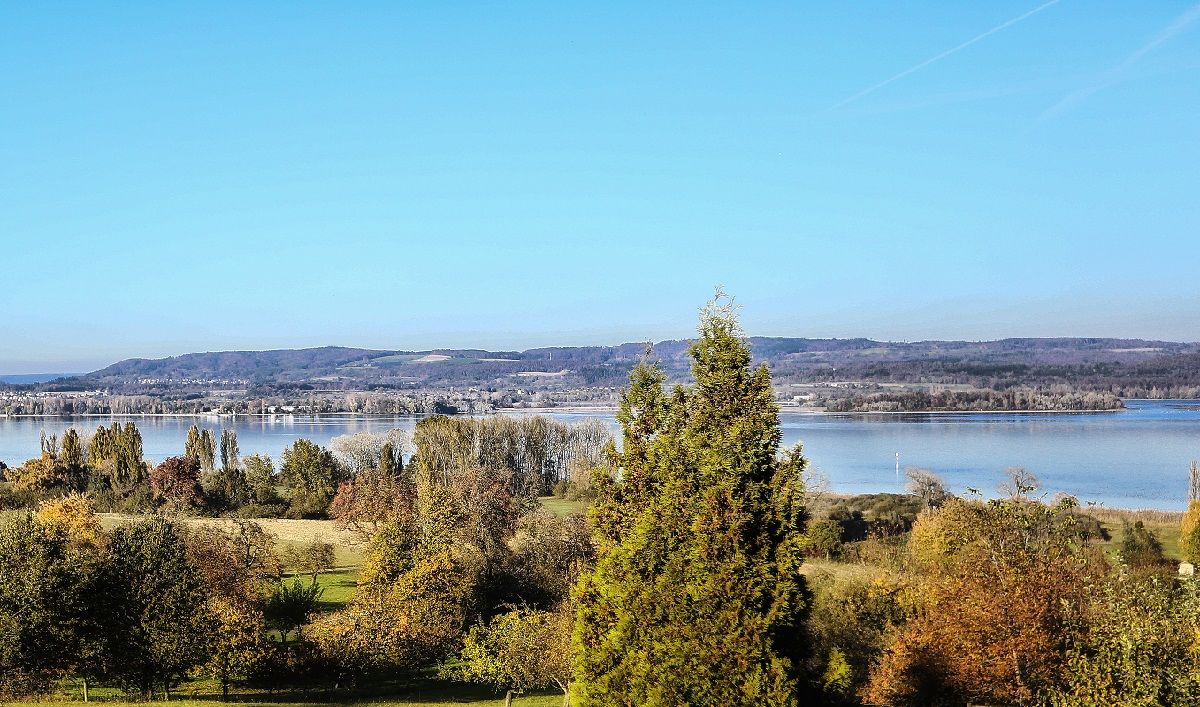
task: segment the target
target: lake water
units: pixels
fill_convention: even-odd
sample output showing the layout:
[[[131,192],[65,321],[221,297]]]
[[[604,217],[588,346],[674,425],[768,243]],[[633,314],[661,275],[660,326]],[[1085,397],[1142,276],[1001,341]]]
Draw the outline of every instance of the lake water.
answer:
[[[1109,413],[1075,414],[980,413],[877,415],[833,415],[785,412],[781,416],[785,444],[803,443],[810,462],[828,477],[835,492],[858,493],[901,490],[904,482],[896,479],[896,452],[900,453],[900,465],[928,468],[942,476],[956,493],[974,487],[986,495],[993,494],[1007,467],[1022,466],[1038,475],[1046,492],[1064,491],[1108,506],[1181,510],[1185,505],[1189,461],[1200,458],[1200,401],[1127,401],[1128,410]],[[40,432],[59,433],[71,426],[88,429],[117,420],[133,420],[143,433],[145,456],[154,461],[182,453],[187,430],[193,423],[218,431],[223,424],[236,429],[242,454],[266,453],[278,459],[283,449],[302,436],[323,444],[339,435],[363,431],[379,432],[394,428],[412,429],[418,417],[371,417],[342,415],[314,417],[282,416],[214,418],[136,416],[69,418],[0,418],[0,459],[12,466],[38,454]],[[611,415],[559,413],[551,416],[568,422],[597,416],[615,426]]]

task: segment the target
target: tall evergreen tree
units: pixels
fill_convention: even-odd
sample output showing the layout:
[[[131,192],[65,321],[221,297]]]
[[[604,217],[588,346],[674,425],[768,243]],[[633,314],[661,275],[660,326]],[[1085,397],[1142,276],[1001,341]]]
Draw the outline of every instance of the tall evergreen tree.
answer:
[[[690,349],[695,387],[664,392],[662,374],[655,366],[640,365],[622,398],[620,414],[625,444],[612,461],[617,474],[599,479],[599,497],[593,517],[599,547],[596,567],[582,578],[577,589],[578,611],[574,637],[576,695],[586,705],[785,705],[798,703],[804,647],[802,626],[806,616],[806,588],[799,573],[805,516],[802,474],[806,463],[798,448],[780,454],[781,432],[768,369],[751,369],[751,356],[731,307],[720,293],[702,313],[698,340]]]

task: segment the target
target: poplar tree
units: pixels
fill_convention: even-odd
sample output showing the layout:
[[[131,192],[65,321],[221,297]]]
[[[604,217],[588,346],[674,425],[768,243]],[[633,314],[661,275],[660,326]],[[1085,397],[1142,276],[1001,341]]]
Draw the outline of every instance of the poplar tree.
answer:
[[[221,469],[217,479],[220,495],[227,506],[233,508],[243,506],[249,500],[249,489],[246,474],[240,458],[240,452],[236,432],[231,429],[222,429],[220,443]]]
[[[86,487],[87,479],[86,457],[84,445],[76,428],[70,428],[64,432],[61,444],[61,449],[58,459],[59,463],[62,467],[69,488],[80,491]]]
[[[215,457],[216,447],[214,435],[211,430],[205,429],[200,432],[198,448],[199,459],[203,473],[211,473],[215,467]]]
[[[140,432],[134,423],[128,421],[122,430],[116,432],[118,424],[114,423],[113,427],[118,444],[116,451],[114,476],[119,483],[134,485],[142,483],[146,476],[146,467],[143,458],[143,442]]]
[[[184,456],[195,459],[199,463],[201,459],[200,444],[200,430],[198,426],[194,424],[188,430],[187,438],[185,444],[185,449]]]
[[[215,467],[215,439],[211,431],[207,429],[202,430],[194,423],[189,429],[185,447],[184,456],[195,459],[200,465],[202,473],[211,473]]]
[[[113,488],[127,488],[145,481],[146,470],[143,458],[143,446],[141,434],[134,423],[128,422],[123,427],[115,421],[110,428],[99,427],[92,440],[88,450],[88,464],[106,476]]]
[[[401,449],[389,441],[384,444],[381,451],[381,455],[379,463],[379,471],[381,476],[388,477],[395,477],[401,474],[403,470],[403,461]]]
[[[770,375],[765,366],[752,370],[750,354],[731,306],[720,292],[700,316],[699,339],[690,348],[695,386],[664,391],[662,372],[655,366],[639,365],[622,397],[619,418],[625,435],[621,453],[613,453],[613,472],[597,478],[599,497],[592,515],[598,546],[597,564],[577,586],[578,615],[574,632],[576,695],[586,705],[787,705],[799,702],[807,591],[799,572],[806,515],[802,474],[806,463],[798,447],[780,454],[781,435]]]
[[[240,467],[240,452],[235,429],[222,429],[220,445],[220,452],[222,464],[222,471],[229,474]]]

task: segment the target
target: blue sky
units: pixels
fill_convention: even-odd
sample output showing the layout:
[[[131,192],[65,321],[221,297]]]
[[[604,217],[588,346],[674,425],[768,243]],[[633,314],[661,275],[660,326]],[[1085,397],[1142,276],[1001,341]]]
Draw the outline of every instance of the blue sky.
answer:
[[[718,282],[737,297],[751,334],[901,339],[1084,335],[1200,340],[1200,6],[1187,2],[1058,2],[592,3],[4,3],[0,31],[0,373],[90,369],[120,358],[236,348],[272,348],[331,344],[408,349],[606,343],[686,336],[698,309]]]

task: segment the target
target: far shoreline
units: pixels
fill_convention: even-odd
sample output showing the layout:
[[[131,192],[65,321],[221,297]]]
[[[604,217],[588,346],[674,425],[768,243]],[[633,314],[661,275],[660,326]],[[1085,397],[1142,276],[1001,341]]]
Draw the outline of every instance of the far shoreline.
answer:
[[[395,418],[413,418],[428,417],[444,413],[369,413],[341,411],[312,413],[223,413],[211,412],[189,413],[108,413],[52,414],[42,413],[0,414],[0,419],[134,418],[253,418],[298,417],[315,418],[328,417]],[[831,411],[824,409],[806,409],[780,405],[780,414],[792,414],[826,416],[868,416],[1009,414],[1047,415],[1060,414],[1099,414],[1128,412],[1130,408],[1068,410],[1052,410],[1048,409],[952,410],[943,409],[891,411]],[[559,407],[498,408],[485,412],[459,412],[447,414],[451,416],[477,416],[495,414],[590,414],[613,415],[620,409],[615,406],[563,406]],[[1156,399],[1157,402],[1183,401],[1191,399]]]

